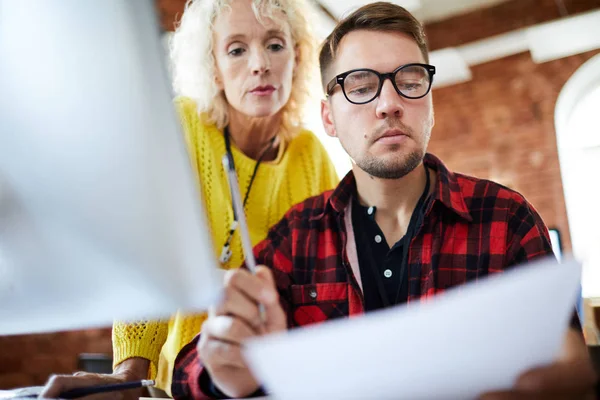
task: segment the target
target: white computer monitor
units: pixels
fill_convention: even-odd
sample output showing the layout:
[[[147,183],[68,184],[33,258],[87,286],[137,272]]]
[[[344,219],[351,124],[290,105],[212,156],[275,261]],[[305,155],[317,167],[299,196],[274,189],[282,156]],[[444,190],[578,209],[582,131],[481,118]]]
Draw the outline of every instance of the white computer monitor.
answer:
[[[50,331],[108,325],[115,319],[164,318],[181,309],[193,312],[203,309],[215,298],[221,285],[197,181],[191,166],[172,99],[154,0],[0,0],[0,322],[0,334]]]

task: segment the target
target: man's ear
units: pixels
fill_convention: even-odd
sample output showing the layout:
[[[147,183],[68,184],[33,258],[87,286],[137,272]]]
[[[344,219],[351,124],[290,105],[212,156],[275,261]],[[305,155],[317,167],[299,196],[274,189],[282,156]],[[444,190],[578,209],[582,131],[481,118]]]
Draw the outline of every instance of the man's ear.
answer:
[[[432,110],[432,116],[431,127],[432,129],[435,125],[435,110],[433,106],[433,102],[432,97],[433,97],[433,93],[430,93],[430,96],[431,100],[430,106]]]
[[[322,122],[325,130],[328,136],[333,137],[337,137],[337,134],[331,108],[331,103],[327,100],[321,100],[321,112]]]

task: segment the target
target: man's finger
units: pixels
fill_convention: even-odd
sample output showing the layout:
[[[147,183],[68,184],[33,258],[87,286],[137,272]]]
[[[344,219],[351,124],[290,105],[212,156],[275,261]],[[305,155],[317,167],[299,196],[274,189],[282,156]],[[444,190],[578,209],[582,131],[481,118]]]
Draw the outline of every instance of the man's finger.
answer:
[[[208,340],[205,350],[207,357],[209,357],[212,365],[218,365],[222,367],[247,368],[242,355],[241,346],[236,344],[218,340],[213,338]]]
[[[562,362],[546,366],[533,369],[528,371],[520,376],[515,384],[515,388],[524,392],[534,392],[539,391],[558,392],[571,391],[573,394],[578,392],[584,393],[592,388],[595,381],[595,375],[582,373],[583,369],[571,362]]]
[[[199,355],[206,367],[211,371],[213,367],[218,368],[228,367],[241,368],[245,368],[245,365],[241,356],[241,347],[232,343],[222,341],[211,336],[205,332],[203,332],[197,346]],[[211,320],[207,320],[206,324]]]
[[[202,334],[209,339],[213,338],[214,339],[240,345],[246,340],[257,335],[257,331],[241,320],[241,319],[229,316],[216,316],[209,319],[204,323]]]
[[[534,400],[526,394],[516,392],[512,391],[499,391],[487,393],[479,397],[478,400]]]
[[[563,362],[533,369],[528,371],[520,376],[517,381],[513,390],[487,393],[479,398],[486,400],[507,400],[512,399],[517,400],[526,399],[537,400],[582,399],[589,391],[593,387],[594,377],[588,377],[580,372],[583,370],[572,363]]]
[[[562,393],[547,393],[549,392],[541,393],[530,393],[519,391],[500,391],[494,392],[487,393],[479,397],[479,400],[571,400],[578,398],[573,396],[572,394]]]
[[[272,289],[265,286],[265,282],[245,269],[239,269],[226,272],[225,281],[225,290],[227,291],[233,289],[239,291],[256,303],[261,303],[272,302],[274,294]]]
[[[213,309],[212,315],[217,316],[233,316],[241,319],[256,330],[260,328],[261,322],[257,303],[238,290],[227,290],[221,303]]]
[[[267,333],[285,330],[287,327],[287,318],[281,306],[276,288],[276,284],[272,272],[269,268],[262,266],[258,266],[256,276],[265,283],[266,292],[264,296],[270,299],[262,303],[264,305],[266,313],[265,329]]]

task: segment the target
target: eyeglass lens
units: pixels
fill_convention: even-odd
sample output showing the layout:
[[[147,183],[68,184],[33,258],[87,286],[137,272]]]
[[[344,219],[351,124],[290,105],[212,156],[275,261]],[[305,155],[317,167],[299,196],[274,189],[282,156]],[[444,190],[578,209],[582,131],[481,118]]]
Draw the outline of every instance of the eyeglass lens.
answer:
[[[345,77],[343,86],[346,96],[350,101],[358,103],[364,103],[373,100],[377,95],[380,83],[380,79],[378,75],[371,71],[362,70],[353,72]],[[397,71],[395,78],[395,84],[398,90],[404,95],[409,98],[418,98],[423,96],[429,90],[430,84],[430,77],[429,72],[424,66],[408,66]]]

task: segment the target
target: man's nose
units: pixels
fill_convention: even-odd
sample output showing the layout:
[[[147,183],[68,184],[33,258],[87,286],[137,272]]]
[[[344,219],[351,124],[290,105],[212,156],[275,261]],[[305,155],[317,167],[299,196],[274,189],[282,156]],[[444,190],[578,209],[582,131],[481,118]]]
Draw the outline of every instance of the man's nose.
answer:
[[[404,110],[404,101],[402,97],[395,89],[392,83],[388,78],[383,83],[378,99],[377,100],[376,113],[378,118],[384,118],[392,116],[397,117],[402,117]]]

